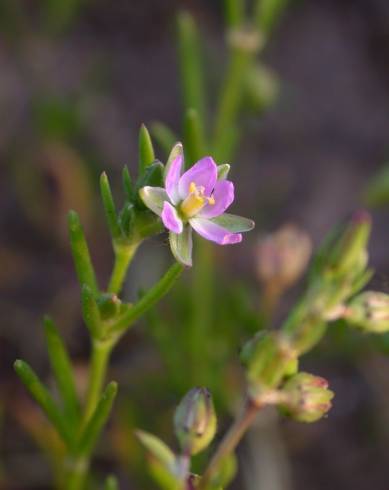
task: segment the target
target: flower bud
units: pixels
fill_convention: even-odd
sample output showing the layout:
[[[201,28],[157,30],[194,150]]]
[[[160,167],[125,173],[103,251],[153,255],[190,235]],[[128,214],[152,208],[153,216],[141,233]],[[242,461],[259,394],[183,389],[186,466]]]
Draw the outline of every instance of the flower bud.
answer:
[[[309,235],[295,226],[287,223],[276,232],[265,237],[259,242],[256,255],[257,261],[257,275],[261,283],[267,284],[272,283],[278,286],[279,289],[283,290],[294,284],[301,276],[305,270],[311,255],[312,245]]]
[[[194,388],[187,393],[180,403],[176,410],[174,418],[175,431],[181,447],[182,451],[187,454],[193,455],[198,453],[207,447],[210,443],[215,435],[217,422],[211,394],[206,388]]]
[[[98,297],[97,302],[99,309],[101,317],[104,320],[110,319],[116,316],[120,311],[122,303],[116,294],[108,293],[103,293]]]
[[[354,273],[356,267],[363,269],[367,261],[367,251],[366,249],[371,229],[371,216],[365,211],[359,211],[353,215],[351,221],[339,239],[330,255],[328,264],[330,271],[340,274],[344,274],[349,272]]]
[[[260,332],[244,346],[241,353],[241,359],[246,367],[246,373],[249,386],[250,397],[254,400],[259,398],[263,392],[277,387],[284,377],[293,374],[297,369],[297,358],[296,353],[281,334],[276,332],[268,333]]]
[[[370,332],[381,333],[389,331],[389,295],[380,292],[366,291],[353,298],[350,303],[346,306],[343,316],[348,322],[365,330]]]
[[[282,391],[285,396],[285,401],[280,406],[281,410],[287,415],[298,421],[309,423],[317,421],[325,415],[332,406],[331,401],[335,393],[328,389],[328,382],[323,378],[309,374],[310,373],[301,372],[291,377],[284,385]]]

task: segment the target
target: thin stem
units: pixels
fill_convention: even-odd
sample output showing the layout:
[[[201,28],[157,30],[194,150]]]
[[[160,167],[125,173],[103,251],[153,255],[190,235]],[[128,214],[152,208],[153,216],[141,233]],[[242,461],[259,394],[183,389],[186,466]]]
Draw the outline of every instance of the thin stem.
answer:
[[[211,479],[217,470],[221,461],[229,454],[234,451],[247,430],[254,420],[258,412],[262,407],[261,405],[255,404],[250,400],[248,399],[245,404],[242,414],[237,418],[221,442],[210,462],[202,478],[201,478],[198,490],[205,490]]]
[[[188,324],[189,329],[187,336],[189,350],[191,354],[192,384],[204,384],[208,380],[204,377],[207,373],[207,359],[204,360],[204,339],[209,335],[212,324],[212,304],[214,300],[214,269],[212,244],[200,238],[196,240],[197,249],[196,266],[193,271],[192,290],[192,321]]]
[[[251,59],[251,53],[247,51],[237,48],[232,49],[228,68],[221,94],[215,121],[213,144],[214,153],[217,160],[223,160],[228,159],[231,155],[225,155],[225,148],[227,143],[226,139],[230,138],[231,132],[234,128],[236,123],[236,118],[238,114],[242,91],[241,89],[244,78],[246,74],[247,67]]]
[[[102,389],[106,374],[109,359],[114,343],[112,340],[108,341],[104,341],[94,340],[92,346],[92,354],[87,394],[83,421],[82,425],[85,426],[95,409],[102,393]]]
[[[112,330],[114,332],[122,332],[128,328],[141,316],[167,294],[184,269],[183,265],[175,262],[169,269],[161,279],[150,289],[146,293],[137,303],[133,306],[113,325]]]
[[[85,486],[90,464],[90,457],[76,456],[69,461],[68,476],[66,490],[83,490]]]
[[[127,272],[129,266],[136,252],[139,245],[138,243],[128,245],[119,245],[114,247],[115,251],[115,261],[114,266],[110,280],[108,288],[108,292],[115,294],[119,294],[122,288]]]

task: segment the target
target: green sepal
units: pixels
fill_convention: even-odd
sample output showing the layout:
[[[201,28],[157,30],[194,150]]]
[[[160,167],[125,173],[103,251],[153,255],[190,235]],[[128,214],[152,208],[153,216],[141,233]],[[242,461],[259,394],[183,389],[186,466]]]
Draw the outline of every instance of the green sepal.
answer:
[[[190,267],[192,266],[192,230],[189,225],[185,225],[182,233],[178,234],[171,232],[169,234],[169,241],[171,250],[173,255],[177,261],[185,266]]]
[[[158,187],[163,187],[163,180],[164,166],[160,161],[156,160],[150,165],[145,169],[144,173],[140,175],[136,185],[137,192],[136,193],[136,201],[139,207],[143,209],[145,206],[139,195],[139,190],[145,186]]]
[[[169,171],[170,167],[176,158],[181,155],[183,158],[183,147],[182,143],[178,142],[172,147],[172,148],[170,152],[165,166],[164,173],[164,179],[165,179]]]
[[[232,233],[246,232],[254,229],[255,225],[254,221],[240,216],[225,213],[217,217],[213,218],[209,220],[221,226],[226,229]]]
[[[83,455],[90,454],[109,416],[117,393],[118,387],[117,383],[112,381],[108,384],[99,401],[94,412],[82,433],[77,449],[78,454]]]
[[[95,293],[90,289],[90,287],[84,284],[82,288],[81,296],[82,310],[83,318],[86,325],[90,332],[92,338],[101,338],[103,334],[103,326],[101,318],[100,311],[97,301]]]
[[[18,376],[32,396],[39,405],[57,431],[64,443],[70,448],[74,448],[74,442],[68,425],[66,419],[62,414],[57,406],[48,390],[39,379],[35,372],[32,369],[25,361],[20,360],[16,360],[14,364],[14,368]]]
[[[72,365],[63,341],[54,323],[49,317],[45,317],[44,322],[44,328],[49,356],[53,372],[55,376],[57,386],[63,402],[64,412],[70,424],[74,429],[77,425],[80,417],[80,408],[76,390]]]
[[[112,475],[110,475],[106,480],[104,488],[104,490],[119,490],[119,486],[118,481],[116,477]]]
[[[217,180],[225,180],[228,176],[231,166],[228,164],[219,164],[217,168]]]
[[[116,239],[120,237],[120,230],[116,208],[107,175],[104,171],[100,178],[100,186],[101,194],[107,222],[112,238]]]
[[[69,234],[73,258],[77,275],[80,285],[85,284],[94,292],[98,292],[98,286],[93,266],[91,260],[87,244],[82,226],[80,222],[78,214],[74,211],[70,211],[68,215],[68,222]]]
[[[150,135],[145,125],[142,123],[139,133],[139,175],[142,175],[145,171],[147,167],[153,163],[155,159],[155,155]]]

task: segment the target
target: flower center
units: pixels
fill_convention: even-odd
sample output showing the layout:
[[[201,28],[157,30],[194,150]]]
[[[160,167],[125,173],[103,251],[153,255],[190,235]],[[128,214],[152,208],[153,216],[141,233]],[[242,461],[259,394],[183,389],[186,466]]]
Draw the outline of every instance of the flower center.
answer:
[[[189,193],[185,200],[181,203],[180,210],[184,217],[188,219],[194,216],[203,208],[206,203],[213,205],[215,204],[215,200],[213,196],[209,197],[204,195],[205,188],[202,186],[198,186],[192,181],[189,187]]]

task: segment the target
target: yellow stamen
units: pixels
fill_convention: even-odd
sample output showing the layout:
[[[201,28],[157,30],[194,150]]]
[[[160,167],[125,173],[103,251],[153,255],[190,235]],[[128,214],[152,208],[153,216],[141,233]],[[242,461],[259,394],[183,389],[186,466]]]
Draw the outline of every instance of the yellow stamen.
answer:
[[[180,209],[183,215],[188,219],[196,215],[204,206],[207,202],[212,205],[216,204],[213,196],[210,197],[204,196],[205,187],[201,186],[197,187],[195,183],[191,181],[189,188],[189,194],[186,198],[182,203]]]

